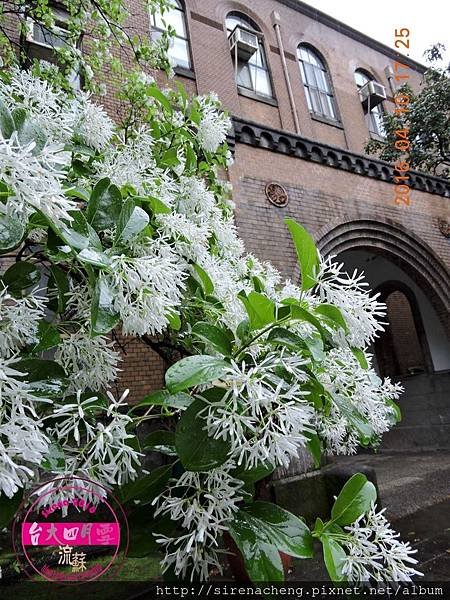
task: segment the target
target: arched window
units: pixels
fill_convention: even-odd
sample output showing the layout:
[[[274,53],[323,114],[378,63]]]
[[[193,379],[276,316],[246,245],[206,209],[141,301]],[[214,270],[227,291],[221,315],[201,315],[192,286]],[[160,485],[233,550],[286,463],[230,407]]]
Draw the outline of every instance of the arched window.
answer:
[[[369,132],[378,136],[384,136],[383,118],[384,112],[381,102],[369,110],[365,109],[366,118],[367,118]],[[375,79],[368,73],[361,69],[355,71],[354,77],[356,85],[359,90],[370,81]]]
[[[178,0],[171,0],[173,7],[163,13],[159,13],[151,14],[151,20],[152,34],[158,35],[158,33],[167,30],[169,26],[174,29],[175,35],[172,39],[169,51],[169,56],[177,66],[182,67],[187,69],[191,69],[190,47],[184,8],[183,4]]]
[[[233,11],[228,14],[226,20],[227,31],[229,39],[236,27],[258,34],[258,50],[248,58],[233,54],[233,59],[235,67],[236,80],[238,87],[246,89],[263,96],[273,97],[271,81],[265,51],[263,37],[256,23],[246,15],[239,12]]]
[[[332,89],[331,80],[327,69],[322,59],[313,49],[308,46],[302,44],[298,46],[297,53],[302,78],[304,85],[308,107],[311,113],[333,120],[338,121],[339,119],[336,103]]]

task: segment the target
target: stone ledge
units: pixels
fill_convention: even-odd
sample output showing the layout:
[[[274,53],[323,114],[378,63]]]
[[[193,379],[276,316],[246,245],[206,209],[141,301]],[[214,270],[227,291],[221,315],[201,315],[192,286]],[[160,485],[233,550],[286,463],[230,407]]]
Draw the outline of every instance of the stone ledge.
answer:
[[[245,144],[317,163],[358,175],[376,179],[393,184],[394,170],[392,165],[385,161],[356,153],[294,134],[272,128],[238,117],[233,117],[234,136],[229,136],[229,142]],[[450,181],[416,171],[409,171],[409,185],[412,189],[446,197],[450,197]]]

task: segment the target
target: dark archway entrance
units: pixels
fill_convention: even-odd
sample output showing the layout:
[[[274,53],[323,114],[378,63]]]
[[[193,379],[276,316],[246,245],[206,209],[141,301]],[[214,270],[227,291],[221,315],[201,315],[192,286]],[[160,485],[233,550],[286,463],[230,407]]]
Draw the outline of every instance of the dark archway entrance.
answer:
[[[399,226],[367,220],[362,220],[330,227],[319,242],[319,247],[325,256],[336,255],[336,260],[343,263],[349,273],[355,269],[364,271],[369,285],[387,305],[387,330],[378,339],[371,349],[374,359],[374,364],[380,375],[400,382],[406,390],[399,402],[403,417],[402,422],[384,437],[381,449],[390,450],[445,447],[450,446],[450,322],[449,315],[450,285],[448,272],[430,248]]]
[[[434,369],[419,305],[413,291],[404,283],[400,281],[388,281],[378,286],[375,292],[380,294],[380,300],[386,303],[387,309],[385,332],[381,334],[375,343],[374,348],[379,372],[381,376],[394,378],[423,373],[431,373]]]

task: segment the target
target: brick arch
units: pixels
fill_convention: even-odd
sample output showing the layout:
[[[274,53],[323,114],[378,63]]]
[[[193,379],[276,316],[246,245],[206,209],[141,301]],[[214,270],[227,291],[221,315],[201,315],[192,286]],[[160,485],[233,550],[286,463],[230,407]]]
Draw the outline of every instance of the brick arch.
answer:
[[[269,64],[270,62],[269,49],[269,44],[275,42],[275,39],[273,29],[267,25],[267,21],[261,18],[259,13],[241,2],[233,0],[225,0],[224,2],[220,2],[215,9],[217,20],[223,24],[224,32],[226,33],[225,19],[228,13],[235,11],[243,13],[252,19],[258,26],[261,32],[264,36],[264,40],[267,42],[266,53],[267,54],[266,58]]]
[[[419,286],[431,302],[450,338],[450,280],[448,271],[431,247],[413,233],[398,223],[390,222],[382,222],[369,218],[329,224],[321,229],[316,237],[319,249],[324,256],[336,255],[351,249],[368,249],[375,253],[384,255],[403,269]]]

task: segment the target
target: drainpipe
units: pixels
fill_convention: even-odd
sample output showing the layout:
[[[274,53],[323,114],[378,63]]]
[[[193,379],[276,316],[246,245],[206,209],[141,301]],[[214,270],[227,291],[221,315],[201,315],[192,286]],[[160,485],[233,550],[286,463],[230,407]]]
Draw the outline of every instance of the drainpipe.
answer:
[[[280,24],[281,20],[280,14],[274,10],[271,14],[272,21],[276,34],[278,46],[280,53],[282,65],[290,102],[292,115],[294,122],[296,134],[301,134],[300,126],[293,92],[290,79],[284,51],[283,43],[282,41]]]

